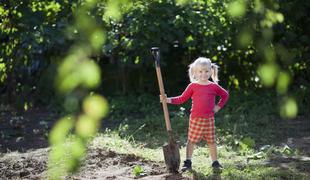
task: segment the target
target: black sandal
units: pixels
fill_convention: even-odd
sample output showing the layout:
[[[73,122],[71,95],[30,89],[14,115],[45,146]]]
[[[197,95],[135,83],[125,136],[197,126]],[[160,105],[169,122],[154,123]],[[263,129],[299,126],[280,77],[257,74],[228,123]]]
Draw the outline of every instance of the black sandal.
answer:
[[[186,160],[185,159],[184,164],[181,170],[183,171],[181,172],[184,172],[188,170],[191,170],[192,168],[192,164],[191,160]]]

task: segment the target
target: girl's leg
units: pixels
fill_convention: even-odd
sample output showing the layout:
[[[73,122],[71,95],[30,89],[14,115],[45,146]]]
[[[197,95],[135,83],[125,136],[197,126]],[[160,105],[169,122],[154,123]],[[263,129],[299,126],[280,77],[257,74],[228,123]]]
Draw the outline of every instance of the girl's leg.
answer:
[[[182,170],[184,172],[192,168],[192,162],[191,160],[195,144],[190,142],[188,139],[186,149],[186,161],[185,159],[184,164]]]
[[[186,160],[191,160],[194,148],[195,144],[189,141],[187,141],[186,152]]]
[[[217,147],[216,143],[212,143],[214,144],[209,144],[209,149],[212,162],[216,161],[217,159]]]
[[[210,155],[211,157],[212,163],[212,167],[218,169],[219,169],[223,168],[219,162],[218,163],[217,156],[217,147],[216,143],[212,143],[214,144],[209,144]]]

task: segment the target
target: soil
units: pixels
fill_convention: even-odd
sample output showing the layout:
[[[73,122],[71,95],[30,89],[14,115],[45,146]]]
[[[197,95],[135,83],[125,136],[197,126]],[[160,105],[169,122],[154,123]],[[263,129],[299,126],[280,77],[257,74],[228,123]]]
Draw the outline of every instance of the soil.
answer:
[[[14,113],[13,114],[8,108],[7,111],[2,111],[0,115],[0,175],[1,179],[29,179],[33,180],[40,179],[45,179],[46,175],[48,151],[49,152],[47,134],[57,119],[57,115],[46,111],[38,110],[34,110],[26,112],[21,116]],[[89,149],[88,153],[80,169],[76,174],[65,177],[65,179],[73,180],[94,179],[106,179],[111,180],[115,179],[120,180],[136,179],[153,180],[165,179],[172,180],[182,180],[191,179],[188,177],[184,177],[180,174],[170,174],[166,172],[165,164],[163,163],[148,161],[132,154],[121,154],[105,149]],[[141,166],[144,172],[140,177],[134,177],[133,172],[134,167],[138,165]]]
[[[288,170],[295,169],[306,174],[310,175],[310,124],[309,117],[301,116],[295,119],[289,120],[281,120],[276,130],[278,131],[279,137],[276,144],[283,146],[287,146],[291,149],[298,152],[299,155],[294,157],[278,156],[273,156],[269,158],[269,162],[267,163],[271,166],[280,167],[281,169]]]
[[[37,110],[33,110],[25,113],[21,116],[12,113],[8,110],[0,112],[0,177],[4,179],[45,179],[46,173],[48,148],[47,133],[55,122],[57,115],[47,111]],[[131,154],[119,154],[115,152],[104,149],[90,149],[78,173],[65,177],[65,179],[75,180],[90,179],[110,179],[125,180],[129,179],[156,180],[165,179],[172,180],[195,179],[195,172],[192,178],[181,174],[170,174],[166,172],[164,163],[149,161]],[[283,169],[290,168],[292,165],[302,172],[310,172],[310,132],[310,122],[305,117],[301,117],[294,120],[284,121],[279,125],[279,133],[281,133],[280,143],[284,143],[288,145],[292,148],[299,149],[302,155],[300,159],[292,158],[275,157],[268,162],[272,166],[283,167]],[[143,169],[145,174],[135,179],[133,173],[133,168],[139,164]]]

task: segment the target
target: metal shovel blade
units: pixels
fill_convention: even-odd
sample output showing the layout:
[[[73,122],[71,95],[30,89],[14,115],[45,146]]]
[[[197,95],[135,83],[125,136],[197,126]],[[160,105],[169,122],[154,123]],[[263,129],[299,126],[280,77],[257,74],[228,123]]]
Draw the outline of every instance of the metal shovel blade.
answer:
[[[171,141],[169,143],[163,146],[163,150],[165,162],[167,169],[170,173],[177,173],[179,169],[180,161],[179,145],[175,142]]]

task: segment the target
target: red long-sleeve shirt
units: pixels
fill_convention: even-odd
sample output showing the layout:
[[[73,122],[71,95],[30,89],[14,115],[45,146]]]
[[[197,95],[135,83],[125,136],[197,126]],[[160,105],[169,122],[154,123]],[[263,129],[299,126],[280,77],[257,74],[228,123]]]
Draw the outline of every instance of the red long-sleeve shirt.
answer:
[[[222,108],[226,103],[229,97],[229,95],[227,91],[217,84],[216,83],[212,83],[205,85],[203,85],[195,83],[190,83],[182,94],[182,95],[174,97],[171,98],[171,104],[181,104],[185,102],[190,98],[192,99],[191,118],[202,117],[204,118],[213,117],[214,115],[213,109],[215,105],[215,100],[216,96],[220,96],[220,101],[219,99],[218,105]]]

